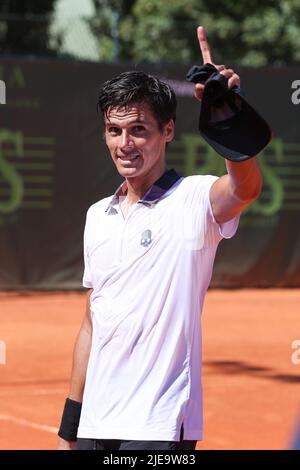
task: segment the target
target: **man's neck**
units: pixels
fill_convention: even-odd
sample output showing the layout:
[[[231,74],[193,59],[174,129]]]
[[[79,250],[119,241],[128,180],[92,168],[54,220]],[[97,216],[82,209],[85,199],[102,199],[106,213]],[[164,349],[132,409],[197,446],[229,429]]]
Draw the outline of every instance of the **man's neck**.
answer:
[[[131,203],[135,203],[142,198],[149,189],[166,171],[166,167],[164,166],[159,171],[143,176],[134,178],[126,178],[127,185],[127,189],[126,200]]]

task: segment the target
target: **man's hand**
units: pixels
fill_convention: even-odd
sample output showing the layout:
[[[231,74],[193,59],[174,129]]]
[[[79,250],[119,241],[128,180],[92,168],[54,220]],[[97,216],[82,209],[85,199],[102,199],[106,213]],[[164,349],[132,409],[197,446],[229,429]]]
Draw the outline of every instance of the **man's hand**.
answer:
[[[68,441],[64,439],[59,437],[58,440],[57,449],[55,450],[77,450],[77,441]]]
[[[208,44],[204,27],[200,26],[197,29],[197,34],[203,60],[203,64],[209,63],[213,65],[218,71],[228,79],[228,87],[231,88],[234,86],[240,86],[240,77],[232,69],[228,69],[223,65],[217,65],[213,63],[213,61],[210,48]],[[195,85],[195,97],[201,101],[204,88],[203,84],[199,83]]]

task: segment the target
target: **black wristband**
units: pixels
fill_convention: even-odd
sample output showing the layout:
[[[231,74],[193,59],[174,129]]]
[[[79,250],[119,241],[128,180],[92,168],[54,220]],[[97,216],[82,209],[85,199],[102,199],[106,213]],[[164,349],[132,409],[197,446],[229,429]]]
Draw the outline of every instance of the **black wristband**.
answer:
[[[79,424],[82,403],[67,398],[65,404],[60,426],[58,433],[60,437],[68,441],[77,441],[77,431]]]

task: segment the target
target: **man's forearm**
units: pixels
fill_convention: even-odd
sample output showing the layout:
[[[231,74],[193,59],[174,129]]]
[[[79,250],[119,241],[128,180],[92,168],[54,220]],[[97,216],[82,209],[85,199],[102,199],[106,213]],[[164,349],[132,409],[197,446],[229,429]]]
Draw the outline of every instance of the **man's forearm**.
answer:
[[[85,314],[74,348],[73,357],[72,372],[71,376],[69,398],[76,401],[82,402],[83,392],[85,383],[87,367],[91,348],[92,336],[92,324],[90,314],[90,298],[92,291],[92,289],[88,291],[86,302],[86,309]]]
[[[242,201],[249,201],[257,198],[261,192],[262,186],[262,176],[258,161],[255,157],[248,160],[240,162],[234,162],[227,160],[225,160],[230,182],[231,188],[232,186],[232,191],[237,198]]]
[[[92,340],[92,324],[90,314],[90,296],[92,292],[91,288],[87,295],[86,308],[85,315],[78,335],[74,346],[72,370],[70,385],[70,389],[68,398],[72,400],[66,400],[58,435],[59,435],[57,450],[69,450],[76,449],[77,444],[76,443],[74,437],[77,433],[78,426],[82,400],[86,377],[86,375]],[[80,403],[74,403],[74,401]]]
[[[73,361],[71,378],[70,387],[69,398],[78,402],[82,402],[83,392],[85,383],[86,373],[88,362],[91,346],[91,333],[82,327],[78,335],[75,345],[73,355]]]

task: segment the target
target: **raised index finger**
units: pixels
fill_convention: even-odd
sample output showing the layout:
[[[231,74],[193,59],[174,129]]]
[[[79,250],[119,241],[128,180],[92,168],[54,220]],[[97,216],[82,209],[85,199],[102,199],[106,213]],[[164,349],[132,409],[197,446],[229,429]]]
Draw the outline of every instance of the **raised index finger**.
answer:
[[[197,29],[197,34],[200,47],[202,55],[203,61],[203,63],[213,63],[213,61],[209,45],[207,41],[206,35],[204,27],[200,26]]]

